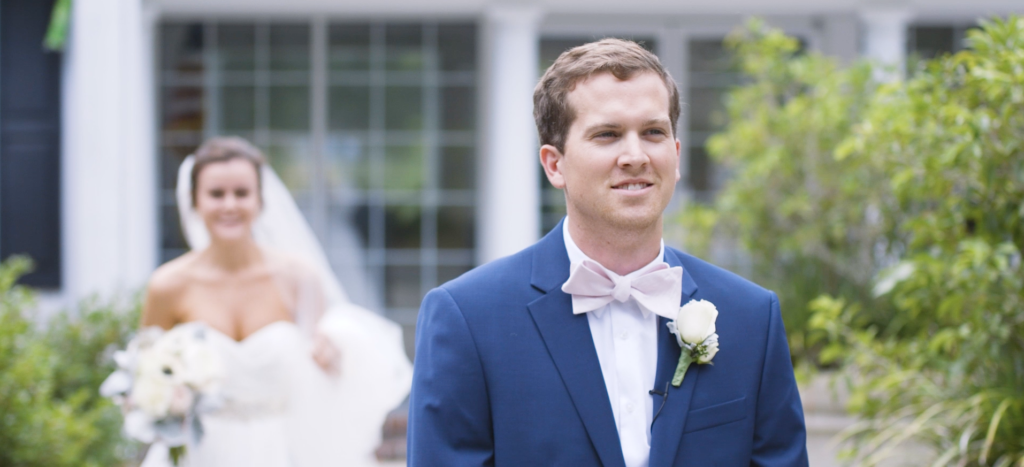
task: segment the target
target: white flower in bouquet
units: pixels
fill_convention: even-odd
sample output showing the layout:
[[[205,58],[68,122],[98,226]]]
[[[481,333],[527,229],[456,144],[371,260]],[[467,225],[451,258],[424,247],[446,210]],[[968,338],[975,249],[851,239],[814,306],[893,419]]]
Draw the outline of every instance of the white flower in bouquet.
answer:
[[[200,327],[183,325],[166,332],[156,328],[145,329],[129,343],[125,351],[115,353],[114,358],[118,368],[100,387],[101,394],[115,400],[125,411],[124,430],[129,437],[146,443],[161,441],[171,447],[172,459],[176,465],[190,436],[197,443],[202,435],[201,412],[216,409],[220,384],[224,377],[224,369],[218,355],[205,340],[205,330]]]
[[[167,379],[151,373],[141,373],[135,381],[129,394],[129,398],[132,407],[136,407],[150,417],[156,419],[167,417],[169,413],[173,387]]]
[[[180,355],[181,360],[180,381],[201,393],[209,393],[214,392],[218,389],[224,374],[224,370],[218,357],[208,345],[191,345],[183,349]]]

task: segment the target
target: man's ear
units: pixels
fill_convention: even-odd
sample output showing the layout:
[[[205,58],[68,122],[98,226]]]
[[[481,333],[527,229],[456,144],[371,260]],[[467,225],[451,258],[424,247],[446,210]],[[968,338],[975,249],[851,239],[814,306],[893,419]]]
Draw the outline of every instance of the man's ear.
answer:
[[[561,171],[561,165],[564,159],[564,154],[551,144],[544,144],[539,151],[539,155],[541,164],[549,181],[555,188],[562,189],[565,187],[565,182],[564,177]]]

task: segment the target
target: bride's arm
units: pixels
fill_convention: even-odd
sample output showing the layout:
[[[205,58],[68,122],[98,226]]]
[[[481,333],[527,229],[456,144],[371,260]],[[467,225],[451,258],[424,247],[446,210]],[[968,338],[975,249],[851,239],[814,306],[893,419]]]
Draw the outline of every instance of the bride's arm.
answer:
[[[327,303],[319,278],[310,265],[306,264],[295,258],[286,257],[280,269],[283,274],[282,280],[277,280],[280,285],[288,285],[290,300],[290,307],[295,321],[298,325],[312,340],[312,358],[326,373],[337,374],[340,370],[339,366],[341,358],[341,352],[334,342],[319,330],[319,323],[326,311]]]
[[[170,329],[180,322],[179,317],[176,312],[175,300],[180,294],[179,287],[173,273],[161,267],[152,275],[148,284],[143,306],[141,321],[141,327],[158,326],[166,330]]]

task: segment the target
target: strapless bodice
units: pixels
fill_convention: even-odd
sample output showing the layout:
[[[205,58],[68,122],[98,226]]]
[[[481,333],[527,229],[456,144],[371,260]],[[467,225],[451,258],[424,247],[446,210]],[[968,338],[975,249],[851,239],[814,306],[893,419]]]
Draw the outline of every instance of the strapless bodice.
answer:
[[[225,377],[222,388],[223,405],[209,416],[247,419],[282,415],[287,411],[290,386],[294,378],[291,373],[297,364],[308,364],[310,345],[294,323],[286,321],[278,321],[267,325],[240,341],[235,340],[210,326],[199,322],[189,324],[203,328],[208,336],[207,340],[220,356],[225,370]]]

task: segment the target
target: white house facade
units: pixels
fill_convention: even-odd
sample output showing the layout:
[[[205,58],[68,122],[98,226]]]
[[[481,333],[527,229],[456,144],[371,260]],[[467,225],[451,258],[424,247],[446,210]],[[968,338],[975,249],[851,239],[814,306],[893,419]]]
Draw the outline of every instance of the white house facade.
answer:
[[[47,279],[38,281],[51,307],[69,307],[82,297],[137,292],[155,267],[185,251],[172,196],[176,165],[208,136],[231,134],[247,137],[263,148],[308,217],[351,297],[412,329],[420,299],[427,290],[479,264],[514,252],[534,242],[562,217],[561,194],[546,184],[538,167],[531,98],[538,75],[563,49],[605,36],[630,37],[656,52],[679,83],[685,106],[678,133],[683,145],[678,202],[712,198],[723,177],[704,152],[704,140],[720,125],[721,93],[736,82],[721,39],[754,14],[800,38],[805,47],[849,60],[862,55],[899,67],[909,54],[930,55],[959,48],[964,31],[982,17],[1024,10],[1017,0],[980,0],[968,3],[951,0],[830,0],[611,1],[379,0],[372,2],[309,0],[75,0],[66,48],[59,58],[59,114],[55,159],[53,197],[49,236],[36,236],[35,252],[42,243],[54,250],[46,263]],[[0,135],[0,201],[12,202],[18,196],[17,147],[19,131],[11,109],[19,91],[5,78],[4,134]],[[30,224],[0,217],[0,256],[19,252],[18,237],[33,237]]]
[[[737,81],[725,64],[721,38],[755,14],[801,39],[808,48],[850,60],[862,54],[897,66],[910,53],[956,49],[962,31],[980,17],[1022,10],[1017,0],[983,0],[967,3],[950,0],[887,1],[733,0],[706,2],[654,0],[444,1],[382,0],[371,2],[309,0],[76,0],[63,65],[61,123],[61,278],[58,297],[68,303],[84,296],[137,290],[156,266],[184,251],[171,196],[176,165],[207,136],[236,133],[262,146],[308,216],[352,297],[410,327],[422,293],[474,266],[528,246],[561,217],[560,194],[546,185],[538,169],[531,99],[535,79],[559,52],[573,45],[606,36],[632,37],[656,52],[679,83],[685,104],[678,134],[684,145],[679,200],[710,198],[721,181],[703,149],[704,139],[717,128],[721,91]]]

